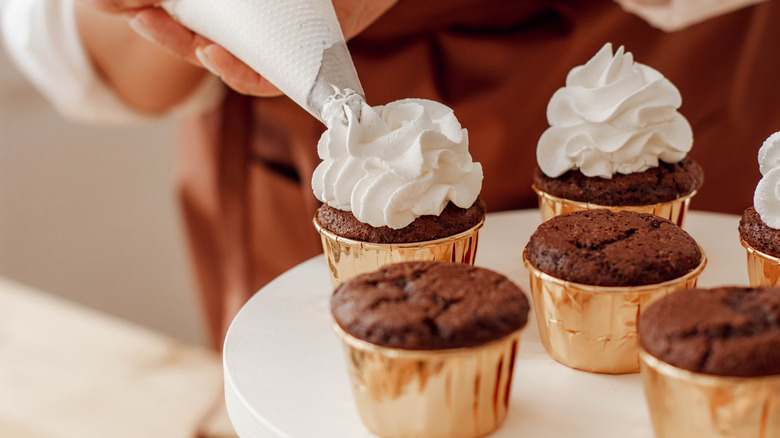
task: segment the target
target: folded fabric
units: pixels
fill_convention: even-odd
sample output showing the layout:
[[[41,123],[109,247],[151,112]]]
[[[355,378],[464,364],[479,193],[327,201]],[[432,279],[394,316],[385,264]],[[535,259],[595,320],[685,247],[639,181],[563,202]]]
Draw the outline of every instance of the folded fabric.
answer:
[[[653,26],[667,32],[679,30],[716,16],[724,14],[751,5],[762,2],[767,0],[614,0],[627,11],[636,14]]]

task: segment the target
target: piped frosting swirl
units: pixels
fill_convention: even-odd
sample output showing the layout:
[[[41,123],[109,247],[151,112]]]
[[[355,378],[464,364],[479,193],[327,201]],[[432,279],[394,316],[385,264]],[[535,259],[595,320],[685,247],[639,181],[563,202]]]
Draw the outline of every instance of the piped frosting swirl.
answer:
[[[692,129],[686,119],[677,111],[682,101],[681,95],[675,86],[659,72],[648,66],[634,62],[633,55],[620,46],[613,56],[611,44],[607,42],[595,56],[584,65],[573,68],[567,76],[566,85],[555,92],[548,105],[547,116],[550,126],[539,139],[537,150],[537,160],[541,170],[550,177],[557,177],[570,170],[578,169],[586,176],[610,179],[616,173],[626,174],[640,172],[659,165],[659,159],[670,164],[682,160],[690,150],[693,140]]]
[[[481,165],[472,161],[468,148],[468,136],[449,107],[436,102],[422,99],[404,99],[383,106],[371,107],[362,100],[358,106],[354,100],[348,103],[337,100],[328,103],[323,113],[332,115],[326,123],[329,128],[322,136],[318,144],[318,154],[322,161],[315,170],[312,179],[312,186],[315,196],[332,207],[351,212],[361,221],[375,227],[386,226],[397,229],[404,227],[421,215],[439,215],[449,201],[462,208],[469,208],[474,202],[481,189],[482,171]],[[328,108],[337,104],[340,108]]]
[[[762,175],[762,178],[757,185],[754,194],[754,207],[760,216],[762,221],[772,228],[776,229],[780,229],[780,132],[776,132],[766,139],[759,150],[758,156],[759,168]]]

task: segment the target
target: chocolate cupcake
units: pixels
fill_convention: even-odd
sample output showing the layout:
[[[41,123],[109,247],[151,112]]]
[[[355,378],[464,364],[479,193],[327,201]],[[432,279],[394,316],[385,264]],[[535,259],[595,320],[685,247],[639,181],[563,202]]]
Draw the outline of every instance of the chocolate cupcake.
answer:
[[[704,178],[702,167],[688,157],[676,163],[659,162],[658,166],[636,173],[613,175],[611,179],[585,176],[579,169],[570,170],[560,176],[553,178],[546,175],[537,167],[533,177],[534,185],[537,190],[556,197],[587,204],[616,207],[645,206],[671,202],[695,192],[701,187]]]
[[[655,433],[658,438],[683,436],[760,437],[780,437],[780,288],[749,288],[732,286],[712,289],[692,289],[674,293],[654,303],[641,316],[638,327],[640,337],[643,381]]]
[[[740,241],[747,252],[747,268],[751,286],[780,286],[780,198],[777,190],[780,185],[780,161],[778,157],[780,153],[780,131],[770,136],[761,147],[758,154],[759,168],[763,177],[757,185],[754,196],[754,206],[747,208],[743,214],[738,227]]]
[[[547,115],[550,126],[539,139],[537,150],[538,169],[535,173],[533,189],[537,192],[544,221],[563,213],[586,209],[607,208],[656,214],[681,225],[690,201],[703,182],[703,172],[700,166],[686,157],[693,143],[692,130],[686,119],[676,111],[681,105],[681,94],[661,73],[645,65],[634,62],[632,55],[621,47],[613,54],[609,42],[587,64],[573,68],[566,80],[566,85],[553,95],[548,106]]]
[[[593,372],[614,373],[639,372],[636,326],[637,315],[650,303],[677,289],[693,287],[706,262],[706,258],[697,243],[683,230],[670,221],[651,214],[601,209],[579,211],[557,216],[541,224],[532,235],[523,253],[525,264],[531,275],[531,289],[542,342],[555,360],[571,367]]]
[[[473,265],[477,251],[478,233],[483,225],[486,213],[484,202],[479,198],[467,209],[460,208],[451,203],[443,210],[441,215],[422,215],[404,228],[394,229],[387,226],[375,227],[359,221],[353,214],[324,205],[318,211],[314,221],[315,228],[320,233],[333,287],[337,287],[340,283],[361,273],[370,272],[386,264],[417,260],[450,261]]]
[[[439,103],[421,99],[406,99],[373,108],[364,103],[357,114],[349,104],[342,108],[348,119],[330,126],[318,143],[318,152],[323,161],[314,172],[312,179],[313,192],[323,204],[314,219],[315,228],[319,231],[334,287],[345,280],[363,272],[369,272],[385,264],[414,260],[444,260],[472,264],[476,253],[478,232],[484,221],[485,205],[478,197],[481,188],[482,172],[480,164],[473,162],[468,150],[468,135],[449,108]]]
[[[744,242],[755,249],[768,255],[775,257],[780,257],[780,229],[776,229],[768,226],[762,219],[754,207],[749,207],[743,213],[738,227],[739,235]]]
[[[390,244],[424,242],[445,238],[465,232],[477,226],[483,222],[486,214],[485,205],[481,198],[477,199],[471,207],[463,209],[449,202],[440,215],[425,215],[417,218],[407,226],[397,229],[391,228],[387,226],[375,227],[359,221],[352,212],[336,209],[325,204],[318,209],[316,217],[317,221],[321,227],[340,237],[357,241],[373,243]]]
[[[373,272],[361,274],[340,285],[330,299],[335,330],[343,340],[358,410],[365,425],[373,432],[384,437],[424,436],[429,437],[478,437],[494,431],[503,422],[509,405],[513,368],[521,331],[526,324],[529,304],[523,292],[503,275],[483,268],[448,262],[422,261],[386,265]]]
[[[749,281],[752,286],[780,286],[780,229],[776,229],[769,226],[763,221],[754,207],[749,207],[743,214],[738,227],[740,242],[747,252],[747,266]]]

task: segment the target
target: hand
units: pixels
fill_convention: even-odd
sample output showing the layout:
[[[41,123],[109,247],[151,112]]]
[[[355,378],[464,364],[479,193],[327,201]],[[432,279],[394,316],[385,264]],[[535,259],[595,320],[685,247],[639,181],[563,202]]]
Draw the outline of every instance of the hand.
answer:
[[[221,46],[195,33],[178,23],[162,9],[156,6],[160,0],[81,0],[106,12],[131,16],[130,24],[133,29],[144,37],[160,45],[175,56],[191,63],[207,69],[219,77],[230,87],[242,94],[266,97],[282,95],[280,91],[264,78]],[[397,2],[397,0],[334,0],[334,6],[346,39],[352,38],[367,27]]]

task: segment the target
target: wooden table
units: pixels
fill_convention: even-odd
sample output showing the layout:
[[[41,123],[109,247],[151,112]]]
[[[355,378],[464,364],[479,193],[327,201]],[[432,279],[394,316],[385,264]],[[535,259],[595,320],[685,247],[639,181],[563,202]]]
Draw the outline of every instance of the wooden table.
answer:
[[[188,345],[168,337],[51,296],[23,285],[0,278],[0,438],[129,438],[235,436],[224,415],[222,369],[218,353],[207,349]]]

